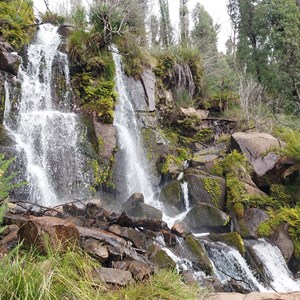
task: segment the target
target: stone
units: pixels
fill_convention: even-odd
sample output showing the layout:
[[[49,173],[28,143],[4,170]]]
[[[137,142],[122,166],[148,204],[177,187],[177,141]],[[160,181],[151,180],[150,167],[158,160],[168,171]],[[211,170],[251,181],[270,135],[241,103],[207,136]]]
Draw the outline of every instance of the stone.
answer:
[[[23,224],[20,228],[18,232],[19,238],[24,241],[24,244],[28,246],[36,245],[40,251],[46,252],[49,246],[53,249],[64,252],[71,246],[79,246],[79,232],[77,228],[74,224],[70,223],[65,220],[54,217],[43,216],[45,217],[31,217],[30,220]]]
[[[106,283],[111,284],[115,284],[120,286],[124,286],[131,282],[133,278],[130,272],[112,268],[106,268],[103,267],[95,269],[93,274],[94,278],[98,278],[105,282]]]
[[[102,221],[107,221],[109,218],[110,212],[103,208],[102,205],[101,201],[99,199],[95,199],[91,201],[90,201],[87,203],[85,213],[86,211],[86,216],[90,218],[97,218],[97,220]]]
[[[223,234],[211,233],[208,235],[209,239],[215,242],[222,242],[228,245],[236,248],[241,254],[242,255],[244,255],[245,251],[244,241],[243,240],[239,233],[235,232],[231,232]]]
[[[260,209],[256,208],[250,208],[245,210],[244,214],[241,220],[242,220],[246,228],[247,228],[248,238],[253,238],[257,239],[258,237],[258,232],[257,232],[259,225],[269,219],[269,217],[267,213]]]
[[[171,232],[176,233],[174,234],[178,235],[182,237],[185,237],[187,234],[191,232],[191,230],[185,223],[181,221],[177,221],[172,227],[171,230]]]
[[[107,261],[109,257],[109,253],[108,248],[107,246],[103,246],[99,241],[92,239],[88,239],[81,243],[83,248],[87,253],[95,258],[101,262],[103,262]]]
[[[214,162],[218,157],[218,156],[214,154],[200,155],[195,155],[195,153],[190,161],[190,167],[195,167],[205,165],[209,163]]]
[[[147,254],[150,255],[149,258],[152,263],[154,263],[154,265],[161,269],[167,268],[168,269],[174,269],[176,268],[176,264],[173,260],[164,250],[159,248],[158,246],[152,245],[147,249]]]
[[[191,174],[189,173],[184,175],[184,180],[188,182],[188,187],[191,204],[206,203],[215,206],[216,208],[223,209],[225,205],[226,186],[225,181],[223,178],[206,174],[208,175],[203,175]]]
[[[266,157],[256,159],[251,161],[251,165],[252,165],[255,172],[260,177],[264,175],[268,172],[272,170],[273,170],[277,163],[280,159],[280,156],[275,153],[271,152],[264,156]]]
[[[237,293],[219,293],[208,295],[206,299],[209,300],[299,300],[300,298],[300,292],[284,293],[268,293],[270,292],[264,293],[257,293],[253,292],[246,295],[241,294]]]
[[[182,114],[189,117],[196,116],[200,118],[200,119],[204,119],[208,117],[209,113],[209,111],[207,110],[196,110],[196,109],[191,107],[187,108],[185,108],[181,107],[180,110]]]
[[[161,230],[161,234],[162,234],[166,245],[170,247],[175,246],[177,244],[177,240],[176,237],[171,231],[167,230]]]
[[[0,51],[3,52],[9,52],[7,53],[15,52],[15,50],[9,43],[5,41],[1,38],[0,39]]]
[[[267,194],[260,190],[254,183],[250,185],[249,183],[244,182],[243,184],[245,191],[248,195],[252,195],[267,196]]]
[[[5,255],[13,248],[17,245],[18,241],[18,232],[19,228],[17,225],[13,224],[6,226],[6,227],[3,232],[3,235],[5,235],[0,241],[0,258]]]
[[[142,280],[149,278],[149,277],[153,271],[151,267],[149,265],[142,262],[136,261],[116,261],[118,262],[113,262],[112,264],[114,268],[127,271],[130,271],[134,279],[141,281]]]
[[[294,252],[294,244],[292,240],[291,239],[289,232],[289,224],[285,223],[282,223],[274,230],[270,238],[271,242],[273,242],[281,251],[283,256],[287,262],[289,262]]]
[[[162,202],[165,207],[167,213],[169,216],[171,212],[172,213],[173,209],[171,208],[175,207],[179,212],[181,212],[185,211],[185,207],[182,190],[181,183],[179,180],[173,180],[165,185],[162,189],[159,197],[159,201]]]
[[[141,78],[137,80],[131,77],[127,77],[126,81],[130,97],[132,100],[136,111],[150,112],[155,110],[155,85],[156,81],[155,76],[151,69],[145,69],[143,73],[141,74]]]
[[[67,214],[75,217],[80,216],[85,216],[85,210],[79,207],[73,203],[67,203],[62,206],[63,210],[63,212]]]
[[[208,274],[212,275],[213,273],[213,267],[211,262],[205,251],[203,249],[199,241],[195,238],[193,234],[188,234],[186,237],[185,242],[189,249],[198,259],[198,266],[200,266],[201,270],[202,270]]]
[[[205,231],[209,229],[213,231],[219,231],[227,224],[229,220],[229,216],[220,210],[209,204],[203,203],[199,203],[189,211],[183,220],[183,222],[187,224],[193,231],[199,231],[197,232]]]
[[[62,24],[62,26],[61,24],[57,30],[58,34],[59,34],[63,37],[66,38],[70,36],[70,34],[74,32],[75,30],[75,26],[70,24]]]
[[[17,55],[12,53],[4,52],[0,51],[0,70],[11,74],[16,76],[18,74],[18,70],[20,63],[20,57]]]

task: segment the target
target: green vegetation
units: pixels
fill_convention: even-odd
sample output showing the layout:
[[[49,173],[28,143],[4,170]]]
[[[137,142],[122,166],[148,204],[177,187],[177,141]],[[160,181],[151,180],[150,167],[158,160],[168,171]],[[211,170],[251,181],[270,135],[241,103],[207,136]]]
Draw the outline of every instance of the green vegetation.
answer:
[[[219,203],[221,195],[221,190],[220,183],[218,180],[218,179],[211,177],[202,177],[201,179],[203,183],[205,190],[211,195],[213,203],[215,206],[215,207],[220,209],[220,205]]]
[[[42,255],[33,249],[25,250],[19,246],[7,256],[0,260],[0,298],[4,300],[9,299],[18,299],[27,300],[42,299],[46,300],[71,299],[85,300],[96,299],[106,300],[123,299],[164,299],[168,300],[183,299],[195,299],[202,294],[207,293],[206,291],[202,292],[196,285],[185,286],[180,277],[175,271],[163,269],[159,271],[152,277],[148,281],[131,284],[124,288],[118,288],[111,290],[105,283],[100,281],[94,274],[94,269],[101,267],[98,262],[93,259],[80,249],[71,249],[65,253],[61,254],[49,249],[46,255]]]
[[[35,29],[33,25],[35,21],[33,10],[33,5],[32,1],[28,0],[21,1],[15,0],[10,0],[6,1],[0,1],[0,18],[1,36],[15,48],[15,49],[20,50],[23,45],[29,42],[31,36]]]
[[[245,252],[245,249],[244,242],[241,236],[241,235],[236,232],[229,232],[231,233],[221,234],[217,234],[211,233],[209,236],[210,239],[214,241],[218,241],[223,242],[227,244],[236,248],[241,254],[242,256]]]

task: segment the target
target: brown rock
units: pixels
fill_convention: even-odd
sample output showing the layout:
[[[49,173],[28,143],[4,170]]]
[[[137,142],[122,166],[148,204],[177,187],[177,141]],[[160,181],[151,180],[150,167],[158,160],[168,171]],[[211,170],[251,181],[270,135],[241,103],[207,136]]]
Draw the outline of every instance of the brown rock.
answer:
[[[0,257],[7,254],[11,248],[17,244],[18,240],[18,232],[19,228],[18,226],[13,224],[6,227],[4,231],[5,237],[0,240]]]
[[[294,250],[294,244],[291,239],[289,232],[289,226],[287,223],[283,223],[278,226],[274,231],[270,239],[277,247],[281,250],[282,254],[287,262],[290,260],[293,254]]]
[[[164,238],[164,240],[166,244],[166,245],[171,247],[176,245],[177,243],[176,236],[173,234],[168,230],[161,230],[161,232]]]
[[[148,265],[142,262],[136,261],[116,261],[118,262],[113,262],[113,266],[114,268],[123,270],[130,271],[134,278],[138,280],[142,280],[147,278],[151,275],[152,271],[151,267]]]
[[[82,243],[82,246],[85,251],[89,254],[94,257],[101,262],[105,262],[109,257],[109,253],[108,248],[107,246],[103,246],[99,241],[92,239],[88,239]]]
[[[46,251],[47,247],[51,246],[53,250],[54,249],[58,251],[65,251],[70,246],[79,246],[79,232],[75,225],[70,223],[64,220],[54,217],[43,216],[45,217],[33,217],[27,222],[19,228],[18,234],[21,240],[24,240],[24,244],[30,246],[35,245],[42,251]]]
[[[172,226],[171,231],[178,235],[182,237],[185,237],[188,233],[192,232],[191,231],[186,224],[180,221],[177,222]]]
[[[130,272],[112,268],[106,268],[102,267],[97,269],[94,272],[94,277],[96,277],[109,284],[115,284],[117,285],[124,286],[132,281],[132,276]]]
[[[1,52],[0,50],[0,70],[6,72],[7,72],[13,75],[17,75],[18,73],[18,69],[20,64],[20,60],[19,56],[11,53],[5,52]]]

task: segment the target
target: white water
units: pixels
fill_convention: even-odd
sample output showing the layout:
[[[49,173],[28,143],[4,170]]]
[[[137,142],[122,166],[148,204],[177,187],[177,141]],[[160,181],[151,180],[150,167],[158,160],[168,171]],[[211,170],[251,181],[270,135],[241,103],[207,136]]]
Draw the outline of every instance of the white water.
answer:
[[[282,292],[299,291],[300,289],[300,281],[294,279],[292,274],[288,268],[284,259],[281,252],[278,247],[271,244],[267,242],[263,239],[259,239],[253,247],[257,255],[262,261],[264,265],[264,269],[266,276],[270,279],[270,283],[274,290],[278,292]]]
[[[147,161],[141,141],[139,127],[137,121],[135,112],[126,88],[122,67],[122,61],[120,56],[116,47],[112,46],[112,51],[116,69],[116,76],[115,80],[116,84],[116,88],[118,95],[118,103],[115,111],[114,126],[116,127],[118,143],[118,147],[122,154],[122,159],[124,163],[124,168],[123,170],[126,183],[126,194],[123,198],[127,198],[133,194],[138,192],[143,194],[146,203],[154,206],[160,208],[160,204],[154,197],[154,192],[150,181],[150,177],[147,171]]]
[[[17,109],[12,109],[12,102],[14,93],[13,88],[6,85],[6,91],[5,120],[4,124],[15,139],[20,155],[26,157],[26,178],[29,188],[29,199],[44,205],[53,205],[68,200],[85,197],[89,194],[88,189],[88,183],[83,173],[83,159],[78,149],[80,131],[78,118],[74,113],[70,113],[67,108],[70,100],[70,82],[67,56],[57,50],[61,40],[57,32],[57,28],[48,23],[39,27],[36,39],[28,48],[27,65],[23,64],[19,70],[18,80],[21,90],[17,103]],[[64,70],[64,79],[66,83],[66,88],[63,92],[63,99],[58,99],[66,112],[56,110],[57,103],[53,103],[53,93],[54,89],[52,80],[53,74],[53,64],[55,60]]]

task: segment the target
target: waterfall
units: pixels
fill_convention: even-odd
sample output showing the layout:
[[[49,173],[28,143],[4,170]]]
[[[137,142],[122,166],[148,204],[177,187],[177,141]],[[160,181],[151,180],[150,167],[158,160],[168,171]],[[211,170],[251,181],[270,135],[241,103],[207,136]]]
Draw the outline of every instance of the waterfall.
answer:
[[[154,193],[150,181],[150,177],[147,168],[147,159],[141,142],[140,131],[133,105],[130,99],[125,82],[121,57],[116,47],[112,45],[112,54],[116,69],[116,75],[115,79],[118,96],[118,102],[115,111],[114,123],[117,133],[118,146],[121,153],[123,164],[123,177],[125,178],[126,186],[126,194],[121,196],[127,198],[136,192],[143,193],[146,203],[157,207],[159,203],[154,198]]]
[[[264,272],[270,281],[271,285],[275,291],[285,292],[298,291],[300,290],[300,281],[294,279],[292,274],[288,268],[286,264],[285,260],[281,252],[278,247],[274,246],[263,239],[260,239],[254,243],[256,244],[252,247],[256,253],[257,257],[261,260],[264,266]]]
[[[78,118],[69,108],[71,91],[67,56],[57,50],[60,43],[60,38],[57,32],[57,27],[45,23],[39,28],[36,39],[28,48],[27,58],[20,68],[17,80],[20,87],[18,99],[13,99],[17,88],[10,87],[6,83],[6,101],[4,119],[4,125],[14,138],[20,155],[25,157],[26,171],[26,180],[28,184],[29,199],[44,205],[52,205],[76,198],[86,198],[89,194],[89,183],[83,171],[84,160],[78,148],[80,141],[80,123]],[[59,100],[56,94],[53,80],[56,75],[53,70],[57,67],[63,75],[61,80],[65,83],[65,87],[60,93]]]

